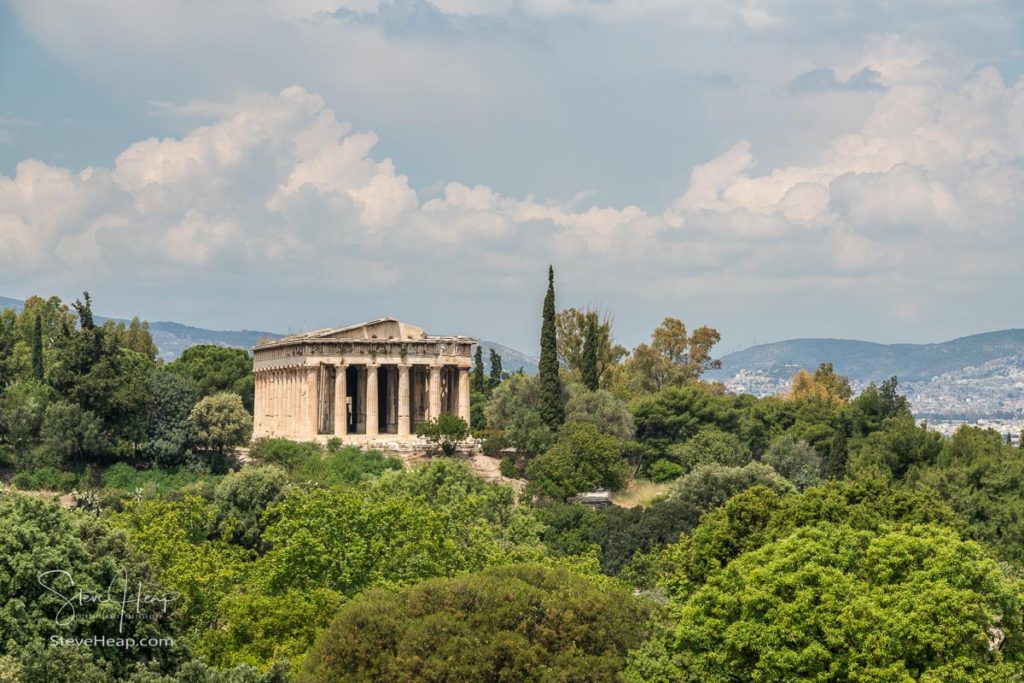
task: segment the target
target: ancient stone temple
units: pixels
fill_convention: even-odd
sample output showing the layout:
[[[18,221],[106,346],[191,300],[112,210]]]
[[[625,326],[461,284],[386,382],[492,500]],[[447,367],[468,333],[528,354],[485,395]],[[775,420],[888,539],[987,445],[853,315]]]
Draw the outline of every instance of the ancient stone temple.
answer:
[[[469,370],[474,339],[461,336],[431,336],[422,329],[388,317],[348,327],[317,330],[262,343],[253,349],[255,380],[254,437],[280,437],[299,440],[324,440],[336,436],[348,442],[414,439],[417,425],[443,413],[455,414],[470,422]]]

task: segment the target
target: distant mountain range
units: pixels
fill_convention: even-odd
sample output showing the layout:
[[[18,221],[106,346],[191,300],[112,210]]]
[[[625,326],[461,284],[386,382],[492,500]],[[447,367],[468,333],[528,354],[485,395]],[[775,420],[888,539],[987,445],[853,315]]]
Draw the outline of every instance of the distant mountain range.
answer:
[[[791,376],[800,369],[814,370],[821,362],[831,362],[836,372],[849,377],[855,389],[896,375],[919,416],[976,418],[981,417],[1024,418],[1024,328],[973,335],[935,344],[882,344],[853,340],[823,339],[797,339],[756,346],[723,356],[721,369],[707,373],[707,378],[721,381],[733,391],[765,395],[786,391]]]
[[[254,346],[262,339],[285,336],[274,332],[245,330],[235,331],[212,330],[190,326],[180,322],[149,322],[150,333],[157,347],[159,357],[167,361],[177,358],[187,348],[201,344],[207,344],[248,349]],[[492,348],[502,357],[502,366],[505,371],[513,372],[521,368],[528,374],[537,373],[537,358],[494,342],[480,340],[480,344],[484,347],[483,357],[486,370],[490,370],[489,353]],[[21,310],[23,302],[19,300],[0,296],[0,309],[9,308]],[[116,318],[108,318],[97,315],[96,319],[100,324],[107,320],[122,321]]]
[[[973,335],[935,344],[883,344],[854,340],[826,339],[797,339],[756,346],[722,356],[722,369],[708,372],[705,378],[723,382],[731,391],[770,396],[788,390],[790,377],[799,369],[814,370],[821,362],[831,362],[838,373],[848,376],[857,392],[869,383],[897,375],[902,389],[911,400],[916,414],[925,417],[976,419],[980,417],[1024,419],[1024,328]],[[226,331],[205,329],[174,322],[150,322],[149,327],[161,358],[168,361],[178,357],[188,347],[200,344],[214,344],[227,347],[250,348],[264,338],[276,338],[284,335],[265,331]],[[489,371],[489,352],[493,347],[501,356],[504,371],[514,372],[520,368],[528,374],[536,373],[539,359],[495,342],[481,340],[485,365]],[[0,308],[21,308],[22,301],[0,296]]]

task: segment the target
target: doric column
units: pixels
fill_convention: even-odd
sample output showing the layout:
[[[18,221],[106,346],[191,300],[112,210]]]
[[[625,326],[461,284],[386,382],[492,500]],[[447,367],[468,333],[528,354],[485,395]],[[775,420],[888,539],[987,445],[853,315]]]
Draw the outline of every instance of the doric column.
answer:
[[[306,396],[305,405],[305,430],[310,438],[314,438],[318,435],[319,429],[319,402],[318,379],[319,369],[315,366],[310,366],[306,368],[305,389]]]
[[[334,405],[335,410],[334,419],[334,432],[335,436],[342,437],[347,435],[347,402],[346,367],[343,362],[336,365],[336,374],[334,392],[335,392]]]
[[[458,416],[462,418],[467,424],[470,424],[471,409],[470,408],[471,403],[469,381],[469,368],[461,366],[458,370]]]
[[[366,365],[366,423],[365,434],[368,436],[377,436],[379,423],[378,410],[378,365]]]
[[[410,377],[409,379],[410,365],[398,365],[397,418],[397,434],[400,436],[410,435]]]
[[[437,418],[441,413],[441,371],[442,367],[439,365],[430,365],[429,393],[429,411],[427,416],[427,420]]]

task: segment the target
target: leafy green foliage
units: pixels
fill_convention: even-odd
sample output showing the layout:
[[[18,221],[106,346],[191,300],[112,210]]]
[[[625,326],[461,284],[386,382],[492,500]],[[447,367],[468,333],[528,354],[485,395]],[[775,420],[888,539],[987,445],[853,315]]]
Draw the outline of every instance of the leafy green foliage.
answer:
[[[248,442],[252,431],[252,417],[243,406],[241,398],[236,393],[222,392],[202,398],[192,409],[189,415],[189,420],[194,429],[198,442],[209,448],[222,452],[226,447],[239,445]]]
[[[53,399],[53,390],[39,381],[29,380],[10,384],[3,391],[0,401],[0,432],[15,449],[25,450],[37,442],[46,408]]]
[[[1004,444],[997,432],[963,426],[951,439],[945,442],[935,464],[913,470],[907,478],[938,492],[969,526],[969,535],[984,542],[998,555],[1019,564],[1024,562],[1024,463],[1020,450]]]
[[[149,387],[150,399],[148,405],[145,439],[140,448],[142,457],[159,467],[172,468],[183,464],[195,439],[194,431],[188,417],[199,396],[199,389],[191,379],[164,367],[155,369],[150,378]]]
[[[74,619],[68,607],[56,618],[65,601],[46,586],[66,596],[76,596],[79,589],[86,595],[106,595],[111,585],[116,594],[120,591],[126,576],[130,588],[140,581],[148,594],[163,595],[171,588],[157,581],[146,561],[130,546],[125,536],[91,514],[64,510],[52,503],[47,503],[25,496],[0,497],[0,634],[0,656],[20,654],[48,641],[54,635],[68,638],[96,636],[116,637],[175,637],[173,617],[178,605],[171,601],[165,614],[158,605],[146,610],[147,619],[120,620],[120,605],[111,602],[75,604]],[[133,663],[150,658],[145,650],[111,647],[85,649],[78,658],[68,654],[64,662],[77,661],[82,667],[83,681],[91,675],[124,676]],[[54,652],[37,662],[21,660],[22,673],[27,680],[39,680],[37,672],[59,673],[59,652]]]
[[[1021,622],[1020,583],[1006,575],[975,543],[962,541],[953,531],[928,525],[883,528],[876,533],[827,524],[806,528],[743,555],[718,572],[677,607],[662,642],[642,648],[632,661],[627,680],[661,679],[715,681],[752,680],[999,680],[999,663],[1018,660]],[[997,627],[1007,636],[1002,651],[990,651],[989,640]]]
[[[485,411],[488,429],[503,432],[508,440],[517,448],[530,454],[540,453],[548,449],[554,442],[555,432],[546,423],[541,413],[541,383],[539,377],[516,373],[495,389]]]
[[[954,528],[962,527],[949,507],[943,504],[934,492],[897,487],[876,480],[832,482],[811,488],[799,495],[785,495],[764,486],[752,487],[733,496],[723,505],[705,514],[690,534],[666,550],[659,559],[666,576],[662,581],[673,595],[685,595],[705,582],[708,577],[744,553],[757,549],[769,542],[783,538],[799,528],[823,523],[846,524],[857,530],[876,531],[892,523],[934,524]]]
[[[654,463],[650,468],[650,474],[653,481],[658,482],[664,482],[679,478],[685,474],[685,470],[681,464],[668,460],[662,459]]]
[[[568,383],[566,388],[568,396],[565,407],[565,422],[590,423],[601,432],[623,441],[633,440],[635,432],[635,424],[625,402],[607,391],[601,390],[590,390],[580,384]]]
[[[214,502],[218,509],[218,526],[220,536],[233,543],[252,549],[263,549],[262,535],[264,530],[263,515],[267,508],[283,496],[288,479],[287,473],[279,467],[269,465],[260,467],[245,467],[240,471],[229,474],[220,481],[215,490]]]
[[[780,437],[774,441],[764,456],[764,462],[770,466],[796,486],[798,490],[803,490],[808,487],[815,485],[821,481],[822,458],[814,448],[804,441],[787,434]]]
[[[434,579],[397,593],[380,590],[370,591],[346,605],[308,655],[298,680],[312,682],[372,680],[379,681],[521,680],[542,681],[615,681],[628,651],[644,639],[649,608],[622,588],[613,588],[567,570],[533,565],[519,565],[491,569],[454,578]]]
[[[614,490],[620,488],[623,482],[621,447],[618,439],[601,433],[592,423],[569,422],[562,427],[555,443],[546,453],[533,459],[527,467],[526,473],[532,490],[542,492],[552,499],[561,501],[577,493],[602,488]]]
[[[254,384],[252,360],[248,353],[242,349],[227,348],[214,345],[196,345],[185,350],[179,358],[167,365],[168,369],[188,377],[193,380],[199,389],[201,398],[224,392],[236,393],[240,398],[246,410],[252,411],[254,396]]]
[[[428,440],[433,446],[434,450],[438,450],[445,455],[454,455],[460,442],[467,438],[469,434],[469,425],[459,416],[448,414],[442,414],[430,420],[420,423],[417,427],[417,434]]]
[[[331,439],[325,448],[314,442],[297,442],[285,439],[260,438],[253,442],[250,452],[251,456],[260,462],[280,465],[287,471],[291,480],[297,482],[315,482],[327,485],[355,484],[368,478],[376,477],[386,471],[402,469],[401,461],[393,456],[385,456],[377,451],[342,446],[340,441]]]
[[[48,449],[59,456],[62,462],[68,464],[79,464],[89,461],[96,461],[103,457],[107,444],[103,431],[103,426],[99,418],[90,411],[82,409],[79,405],[59,400],[48,405],[44,413],[40,431],[40,442]]]
[[[553,267],[549,267],[548,286],[543,305],[540,344],[540,356],[538,368],[539,388],[540,395],[537,409],[543,422],[552,432],[557,431],[564,419],[564,405],[559,367],[557,343],[554,282]]]
[[[679,464],[684,472],[689,472],[699,466],[716,464],[739,468],[752,460],[750,452],[737,436],[711,426],[707,426],[700,429],[694,437],[683,443],[670,446],[668,451],[673,461]]]

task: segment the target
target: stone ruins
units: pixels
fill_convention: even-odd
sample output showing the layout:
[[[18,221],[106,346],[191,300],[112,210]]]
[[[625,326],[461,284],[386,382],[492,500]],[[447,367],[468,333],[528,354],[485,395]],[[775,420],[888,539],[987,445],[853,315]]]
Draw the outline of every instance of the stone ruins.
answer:
[[[348,327],[316,330],[258,344],[253,350],[255,380],[254,437],[279,437],[297,440],[321,440],[337,437],[347,443],[362,444],[374,441],[414,441],[417,425],[444,413],[459,415],[468,423],[470,419],[469,371],[472,364],[472,348],[477,340],[464,336],[429,336],[421,329],[389,317]]]

